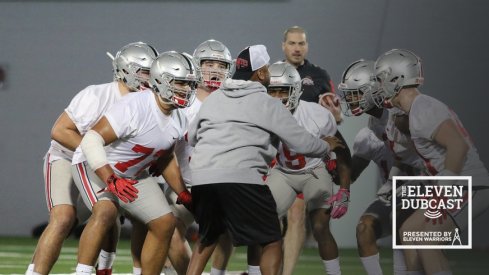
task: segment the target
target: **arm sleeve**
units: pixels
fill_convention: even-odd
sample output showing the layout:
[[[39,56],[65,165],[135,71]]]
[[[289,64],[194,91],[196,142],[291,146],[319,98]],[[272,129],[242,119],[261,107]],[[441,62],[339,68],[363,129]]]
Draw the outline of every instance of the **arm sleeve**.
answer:
[[[100,134],[93,130],[89,130],[82,140],[80,146],[82,150],[86,157],[87,161],[89,165],[94,171],[107,164],[108,163],[106,153],[104,149],[104,143],[105,143],[103,138]]]
[[[328,143],[320,139],[315,137],[298,124],[296,120],[292,115],[289,110],[285,108],[281,102],[266,95],[265,99],[263,101],[266,106],[262,106],[267,113],[264,117],[268,119],[261,121],[262,127],[277,135],[280,139],[283,142],[291,149],[296,152],[311,157],[325,157],[330,150]]]

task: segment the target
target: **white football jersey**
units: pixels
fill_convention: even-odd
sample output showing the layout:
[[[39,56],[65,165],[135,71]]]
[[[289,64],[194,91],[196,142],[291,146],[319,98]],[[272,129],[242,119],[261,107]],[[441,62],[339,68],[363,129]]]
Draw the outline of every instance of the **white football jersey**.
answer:
[[[488,173],[487,169],[483,165],[466,129],[465,129],[455,113],[444,104],[436,99],[426,95],[418,95],[414,100],[411,107],[409,115],[409,126],[412,139],[419,154],[423,160],[428,171],[431,175],[435,175],[444,169],[444,165],[446,153],[446,149],[434,141],[434,135],[441,123],[450,118],[458,128],[459,131],[466,141],[469,146],[466,159],[462,170],[461,175],[480,177],[478,176],[486,177]],[[473,185],[489,185],[489,180],[478,181],[474,180]]]
[[[413,140],[412,141],[411,136],[403,133],[395,126],[395,113],[389,112],[387,123],[385,129],[385,144],[391,151],[394,155],[394,159],[404,164],[408,165],[421,171],[425,171],[424,162],[417,153]]]
[[[389,112],[385,109],[384,109],[381,117],[377,118],[373,116],[369,116],[368,123],[368,128],[376,135],[379,140],[385,140],[385,128],[388,120],[389,114]]]
[[[183,140],[178,141],[175,147],[175,153],[177,157],[182,176],[185,183],[189,184],[191,181],[191,176],[190,169],[189,165],[191,156],[193,151],[193,147],[188,143],[187,134],[185,131],[185,136]],[[193,103],[188,107],[181,110],[185,115],[189,124],[193,121],[201,107],[202,101],[196,98]]]
[[[317,103],[307,102],[300,99],[300,103],[293,113],[293,117],[297,120],[298,124],[305,128],[310,133],[316,137],[320,138],[328,136],[334,136],[337,131],[337,124],[331,112]],[[278,149],[277,163],[282,171],[294,173],[316,167],[324,161],[320,158],[313,158],[307,157],[301,154],[298,154],[291,150],[284,144],[280,142]]]
[[[187,126],[187,121],[185,115],[178,109],[174,110],[170,116],[163,114],[159,108],[153,92],[149,90],[130,94],[109,108],[105,115],[117,136],[118,140],[106,146],[107,158],[109,163],[118,175],[125,178],[136,178],[154,161],[160,156],[173,153],[174,145],[176,141],[182,139]]]
[[[88,86],[77,94],[71,101],[67,108],[64,110],[74,123],[81,135],[84,135],[102,116],[105,111],[115,102],[122,98],[117,82],[113,82],[104,84]],[[77,154],[70,150],[64,147],[56,141],[52,140],[49,152],[51,155],[52,160],[63,158],[71,161]],[[81,154],[81,149],[77,148],[78,154]]]
[[[374,132],[368,127],[364,127],[359,131],[355,137],[353,147],[353,155],[357,156],[370,161],[374,161],[379,169],[379,172],[382,177],[384,181],[388,180],[390,169],[392,168],[394,160],[392,153],[382,140],[380,140]]]

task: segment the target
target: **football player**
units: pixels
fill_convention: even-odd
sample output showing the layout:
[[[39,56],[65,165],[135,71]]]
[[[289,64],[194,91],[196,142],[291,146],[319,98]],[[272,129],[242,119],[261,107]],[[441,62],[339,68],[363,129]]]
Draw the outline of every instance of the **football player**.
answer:
[[[196,98],[189,107],[182,109],[190,123],[192,122],[204,101],[210,94],[221,86],[223,82],[231,76],[234,64],[229,50],[222,42],[211,39],[199,44],[192,55],[195,62],[200,70],[202,77],[202,81],[198,86],[196,90]],[[179,274],[185,274],[190,259],[191,253],[188,243],[184,237],[187,229],[194,221],[194,217],[185,207],[176,204],[177,194],[172,190],[167,188],[165,193],[175,216],[177,217],[177,224],[174,236],[172,238],[172,246],[170,249],[170,256],[173,265]],[[216,248],[211,269],[211,275],[224,275],[227,264],[233,250],[232,243],[229,234],[224,234],[220,239]],[[177,142],[175,151],[184,181],[189,189],[191,181],[189,163],[193,150],[186,138]],[[179,263],[177,266],[173,258],[179,259]],[[173,250],[176,255],[172,256]]]
[[[382,87],[377,93],[373,93],[373,99],[381,108],[386,100],[406,114],[407,120],[403,125],[407,125],[416,150],[422,159],[429,175],[448,176],[464,175],[472,176],[473,188],[472,196],[473,200],[472,215],[474,219],[489,207],[489,173],[482,163],[466,129],[453,111],[443,103],[432,97],[421,93],[418,88],[424,81],[421,59],[411,51],[400,49],[393,49],[380,56],[375,63],[375,78]],[[467,229],[468,213],[468,207],[462,207],[462,209],[446,213],[452,218],[431,221],[425,223],[424,210],[418,210],[404,222],[400,229],[401,233],[405,231],[453,231],[456,227],[462,231]],[[423,270],[428,274],[451,274],[448,262],[442,250],[420,250],[406,250],[408,271],[417,272]],[[459,181],[458,184],[467,185],[467,182]]]
[[[391,177],[402,173],[411,174],[412,167],[423,169],[421,159],[411,150],[407,149],[412,147],[409,137],[402,135],[393,124],[391,112],[377,107],[371,100],[371,94],[379,89],[378,84],[373,80],[374,66],[374,61],[358,60],[349,65],[343,74],[339,89],[342,96],[342,102],[345,116],[359,116],[365,113],[369,115],[368,127],[361,129],[354,139],[352,167],[352,181],[354,182],[371,161],[377,164],[383,185],[377,192],[378,198],[371,203],[362,215],[357,226],[357,241],[360,257],[367,274],[382,274],[379,259],[378,248],[376,244],[377,239],[390,235],[392,227],[391,214],[392,207],[390,201],[392,194],[392,186]],[[402,251],[394,250],[394,274],[401,274],[405,270],[405,266]]]
[[[152,89],[130,95],[112,106],[90,131],[86,133],[80,144],[82,153],[72,167],[76,184],[83,196],[84,202],[92,211],[91,217],[81,236],[78,257],[77,274],[85,274],[91,272],[104,234],[114,223],[120,210],[123,209],[130,217],[146,224],[148,230],[141,254],[142,274],[160,274],[168,251],[170,241],[175,225],[174,217],[161,189],[146,168],[157,161],[163,163],[161,173],[164,178],[178,194],[178,201],[191,209],[191,195],[185,187],[173,151],[175,143],[178,139],[182,139],[187,126],[186,116],[177,109],[188,107],[195,97],[195,89],[200,76],[192,60],[185,55],[177,52],[165,52],[157,57],[150,68],[150,80]]]
[[[329,228],[330,217],[339,218],[347,212],[349,198],[349,178],[341,177],[340,188],[337,194],[333,194],[333,180],[325,166],[325,162],[320,158],[313,158],[298,154],[288,148],[286,144],[281,142],[278,147],[277,162],[267,178],[267,183],[276,202],[279,216],[284,216],[292,205],[298,193],[303,193],[313,230],[314,237],[318,243],[319,252],[327,274],[340,274],[340,270],[337,245]],[[318,104],[299,100],[302,91],[301,86],[301,79],[295,68],[287,63],[279,62],[269,66],[270,76],[270,84],[268,88],[268,94],[280,100],[291,112],[299,124],[316,137],[334,136],[337,132],[336,121],[332,113]],[[333,204],[331,210],[329,204]],[[340,167],[344,163],[339,163]]]
[[[114,81],[106,84],[88,86],[74,97],[69,105],[59,117],[53,126],[51,134],[52,138],[51,145],[44,159],[44,170],[46,200],[50,214],[50,222],[40,238],[32,262],[27,273],[38,274],[48,274],[58,257],[64,240],[68,235],[77,221],[76,201],[79,193],[73,181],[71,170],[71,164],[74,152],[79,145],[83,136],[102,116],[105,111],[113,104],[129,93],[138,91],[148,86],[149,74],[149,69],[157,54],[154,48],[142,42],[137,42],[126,45],[118,52],[113,60],[114,76]],[[97,274],[101,274],[110,269],[115,256],[115,251],[118,235],[118,228],[113,228],[114,233],[109,235],[106,244],[100,254]]]

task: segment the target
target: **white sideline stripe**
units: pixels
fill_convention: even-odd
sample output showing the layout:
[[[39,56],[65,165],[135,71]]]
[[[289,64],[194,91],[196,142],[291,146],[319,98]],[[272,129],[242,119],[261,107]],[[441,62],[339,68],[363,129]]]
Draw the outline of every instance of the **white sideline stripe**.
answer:
[[[0,252],[0,257],[11,258],[18,258],[23,256],[24,254],[25,253],[13,252]]]

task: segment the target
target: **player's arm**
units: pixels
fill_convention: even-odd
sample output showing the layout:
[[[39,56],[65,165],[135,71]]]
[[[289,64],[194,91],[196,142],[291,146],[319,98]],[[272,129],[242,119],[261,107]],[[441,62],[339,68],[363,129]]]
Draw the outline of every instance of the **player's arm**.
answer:
[[[87,159],[87,161],[90,166],[100,178],[105,182],[114,172],[108,162],[104,146],[108,145],[118,139],[116,134],[108,120],[104,116],[93,128],[86,133],[81,142],[81,148]]]
[[[297,121],[281,102],[267,95],[263,102],[266,107],[266,115],[267,119],[262,119],[254,121],[258,126],[278,136],[281,141],[286,144],[289,148],[297,153],[305,155],[305,156],[323,158],[333,149],[345,146],[335,137],[323,137],[322,140],[313,135],[300,126]],[[189,134],[193,131],[189,130]]]
[[[183,180],[180,169],[178,165],[177,159],[174,153],[170,154],[164,156],[160,161],[165,165],[162,172],[162,176],[172,189],[178,195],[176,203],[179,204],[183,204],[189,211],[193,212],[192,199],[191,194],[186,187]]]
[[[336,94],[332,93],[324,93],[326,94],[321,94],[319,97],[319,104],[327,109],[332,113],[335,120],[338,125],[343,121],[343,117],[342,112],[340,101]]]
[[[340,188],[344,188],[349,190],[351,182],[352,159],[351,154],[346,142],[343,137],[338,130],[335,135],[344,145],[344,147],[339,147],[334,150],[337,158],[337,167],[340,184]]]
[[[114,172],[108,161],[104,146],[116,141],[118,138],[113,128],[105,116],[89,131],[88,131],[81,141],[80,145],[90,167],[94,170],[98,177],[106,183],[108,187],[104,190],[111,192],[124,202],[128,203],[134,201],[137,197],[138,190],[133,185],[137,183],[137,181],[118,177]]]
[[[351,182],[351,157],[349,148],[346,146],[343,148],[338,148],[333,151],[336,153],[337,161],[337,167],[338,175],[340,183],[340,187],[336,194],[332,195],[326,202],[332,206],[330,215],[334,219],[340,218],[347,213],[350,195],[350,191],[349,190]],[[347,144],[338,130],[335,136],[345,144]]]
[[[59,143],[65,147],[73,151],[78,147],[82,139],[82,137],[75,124],[71,119],[66,112],[62,112],[54,124],[51,133],[51,138]]]
[[[462,171],[469,147],[465,140],[461,134],[458,130],[453,120],[448,119],[442,122],[436,131],[433,135],[435,141],[442,146],[446,148],[445,164],[444,162],[445,169],[457,175],[459,175]]]
[[[177,159],[174,154],[168,154],[164,156],[158,161],[162,161],[163,164],[162,175],[165,180],[169,185],[175,193],[179,194],[183,191],[187,190],[184,183],[179,166],[178,165]]]
[[[370,161],[356,155],[355,154],[352,158],[352,170],[351,179],[352,183],[354,183],[365,169],[367,168],[370,162]]]

